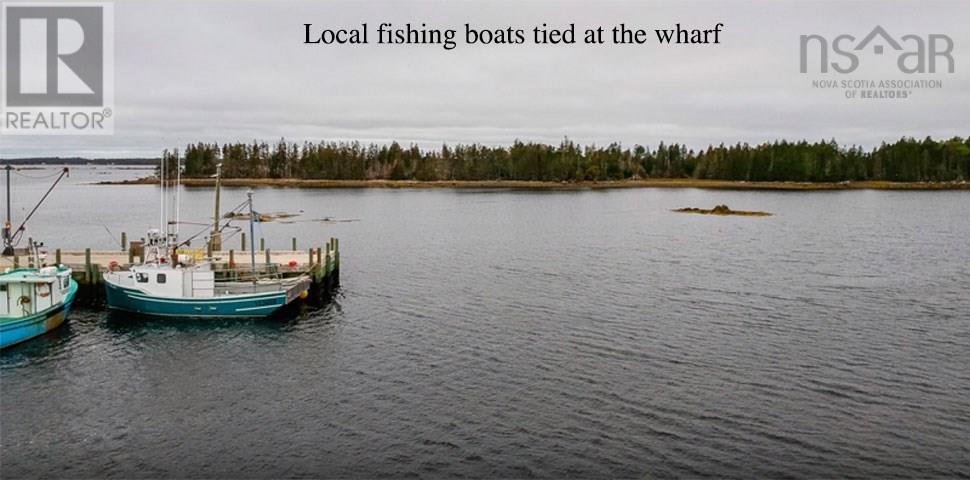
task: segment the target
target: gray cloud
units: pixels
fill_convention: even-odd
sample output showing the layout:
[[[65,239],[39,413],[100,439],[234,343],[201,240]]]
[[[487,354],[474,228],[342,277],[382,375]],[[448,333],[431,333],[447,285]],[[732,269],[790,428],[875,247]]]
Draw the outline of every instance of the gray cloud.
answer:
[[[395,140],[432,147],[444,142],[510,143],[514,139],[555,142],[566,136],[583,143],[657,144],[660,140],[683,142],[695,147],[724,142],[830,138],[868,146],[905,135],[943,137],[970,134],[970,31],[965,27],[970,8],[963,2],[662,2],[457,2],[433,1],[355,2],[145,2],[116,4],[116,134],[110,137],[1,137],[0,156],[155,156],[165,147],[177,147],[191,141],[308,140],[339,139],[383,142]],[[942,77],[945,89],[919,92],[904,101],[848,101],[839,92],[811,89],[811,75],[798,74],[798,36],[807,33],[864,35],[877,23],[893,33],[945,33],[954,38],[957,72]],[[382,21],[460,28],[467,22],[479,27],[530,29],[535,24],[588,26],[624,24],[649,29],[680,24],[705,29],[724,22],[721,46],[659,46],[653,40],[642,46],[459,45],[449,52],[437,46],[327,46],[302,44],[304,22],[321,27],[350,27],[366,21],[372,30]],[[887,65],[878,64],[852,78],[902,78]]]

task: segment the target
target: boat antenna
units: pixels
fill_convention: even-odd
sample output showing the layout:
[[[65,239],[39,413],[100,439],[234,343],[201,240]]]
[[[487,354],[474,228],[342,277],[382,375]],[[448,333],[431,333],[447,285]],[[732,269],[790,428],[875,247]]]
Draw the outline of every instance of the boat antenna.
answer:
[[[254,222],[255,214],[253,208],[253,192],[251,188],[247,192],[249,215],[250,239],[251,267],[253,274],[254,284],[256,280],[255,244],[254,227]]]
[[[13,253],[13,245],[19,241],[19,237],[23,234],[25,226],[32,216],[43,203],[59,182],[64,176],[69,174],[69,169],[65,166],[57,178],[15,231],[11,236],[9,233],[10,217],[9,208],[10,210],[9,191],[9,177],[10,165],[7,166],[8,184],[8,202],[7,221],[4,228],[4,255],[8,255],[8,249],[11,256]]]
[[[3,227],[3,242],[4,244],[3,255],[13,255],[14,251],[13,251],[11,235],[11,197],[10,172],[12,168],[10,164],[5,165],[6,179],[6,218]]]

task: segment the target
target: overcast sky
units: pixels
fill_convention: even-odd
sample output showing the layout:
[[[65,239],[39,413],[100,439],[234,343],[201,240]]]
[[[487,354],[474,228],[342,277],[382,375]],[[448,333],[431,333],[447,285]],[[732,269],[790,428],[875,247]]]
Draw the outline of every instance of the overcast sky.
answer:
[[[118,2],[115,6],[115,135],[106,137],[0,136],[0,156],[158,156],[161,150],[196,141],[348,140],[417,143],[425,147],[457,142],[509,143],[516,139],[557,143],[565,136],[582,143],[656,144],[661,140],[698,147],[724,142],[836,138],[840,143],[870,146],[906,135],[943,137],[970,134],[970,2],[958,0],[943,2],[649,2],[395,1],[329,2]],[[896,71],[893,56],[861,55],[861,67],[851,75],[800,74],[799,70],[799,36],[807,33],[865,35],[877,24],[894,35],[942,33],[954,38],[955,74],[905,76]],[[701,29],[724,23],[720,46],[660,46],[651,32],[648,45],[538,46],[531,43],[531,27],[545,22],[551,26],[575,23],[577,29],[620,24],[648,29],[681,26]],[[523,28],[530,38],[526,45],[460,45],[449,51],[437,46],[391,46],[374,44],[373,30],[382,22],[422,24],[461,31],[466,22],[478,28]],[[907,100],[846,100],[841,90],[813,90],[811,79],[935,78],[943,81],[943,89],[915,91]],[[313,30],[369,25],[371,46],[304,45],[304,23],[313,23]]]

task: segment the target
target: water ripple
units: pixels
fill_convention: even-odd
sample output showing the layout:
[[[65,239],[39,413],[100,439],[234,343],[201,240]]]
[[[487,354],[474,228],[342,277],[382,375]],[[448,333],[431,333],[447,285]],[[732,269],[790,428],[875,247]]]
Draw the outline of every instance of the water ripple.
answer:
[[[826,194],[677,190],[547,193],[500,192],[259,190],[258,196],[268,210],[304,204],[308,216],[360,217],[360,222],[330,226],[282,225],[267,238],[269,245],[288,244],[289,238],[341,237],[343,286],[333,305],[280,321],[149,322],[78,308],[65,328],[0,355],[0,458],[4,477],[373,477],[630,478],[658,477],[777,478],[970,477],[970,370],[970,250],[966,192],[837,192]],[[671,207],[720,203],[774,211],[772,219],[687,217],[668,212]],[[183,217],[206,216],[208,192],[188,190]],[[113,194],[148,212],[147,186]],[[101,221],[64,204],[60,224]],[[107,196],[89,189],[72,192],[104,211]],[[141,220],[134,216],[110,228],[136,232]],[[226,197],[241,199],[246,190],[229,188]]]

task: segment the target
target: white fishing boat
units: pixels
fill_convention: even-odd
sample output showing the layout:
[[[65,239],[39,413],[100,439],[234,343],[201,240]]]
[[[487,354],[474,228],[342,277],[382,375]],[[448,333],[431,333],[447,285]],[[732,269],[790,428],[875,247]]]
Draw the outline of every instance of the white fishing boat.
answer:
[[[212,259],[179,254],[179,250],[186,242],[178,242],[178,220],[164,222],[165,234],[159,229],[150,229],[146,238],[144,262],[125,271],[109,271],[104,274],[107,307],[111,309],[156,316],[194,318],[233,317],[263,317],[271,315],[298,298],[305,298],[311,282],[308,274],[290,278],[282,278],[270,271],[263,271],[256,265],[253,229],[254,219],[260,218],[253,212],[253,193],[249,191],[245,205],[248,210],[249,218],[251,263],[249,271],[244,271],[242,277],[234,280],[219,280]],[[162,218],[165,218],[164,165],[162,171]],[[177,218],[178,198],[176,179],[175,208]],[[215,225],[219,222],[218,208]],[[217,227],[213,233],[222,230]]]

